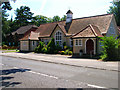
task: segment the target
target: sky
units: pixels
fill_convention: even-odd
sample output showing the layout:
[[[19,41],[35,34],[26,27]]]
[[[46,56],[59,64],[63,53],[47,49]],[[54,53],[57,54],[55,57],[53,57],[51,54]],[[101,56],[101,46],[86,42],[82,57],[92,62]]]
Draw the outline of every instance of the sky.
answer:
[[[65,13],[70,9],[73,13],[73,18],[78,18],[92,16],[97,15],[106,14],[109,9],[109,6],[113,5],[110,2],[114,1],[112,0],[16,0],[16,2],[15,3],[10,0],[10,3],[13,9],[7,13],[9,13],[9,19],[10,19],[12,15],[14,19],[15,15],[15,10],[21,6],[26,6],[30,7],[32,13],[33,12],[35,17],[35,15],[41,15],[49,17],[53,18],[52,17],[57,15],[61,17],[64,17],[62,16],[67,14]]]

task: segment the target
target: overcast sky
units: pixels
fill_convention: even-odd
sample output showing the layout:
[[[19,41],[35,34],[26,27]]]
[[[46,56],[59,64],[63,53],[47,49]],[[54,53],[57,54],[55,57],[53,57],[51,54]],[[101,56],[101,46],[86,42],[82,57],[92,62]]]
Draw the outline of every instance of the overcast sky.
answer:
[[[109,2],[112,2],[112,0],[18,0],[14,3],[15,2],[10,2],[12,7],[14,8],[9,12],[10,16],[9,16],[10,18],[12,14],[13,17],[15,17],[14,12],[15,9],[16,11],[16,8],[20,8],[20,6],[26,6],[30,7],[32,13],[33,11],[35,17],[36,14],[37,15],[43,15],[48,17],[52,17],[56,15],[60,16],[61,18],[64,15],[66,15],[66,13],[68,10],[69,8],[73,13],[73,18],[78,18],[82,17],[91,16],[97,15],[106,14],[109,8],[112,4]]]

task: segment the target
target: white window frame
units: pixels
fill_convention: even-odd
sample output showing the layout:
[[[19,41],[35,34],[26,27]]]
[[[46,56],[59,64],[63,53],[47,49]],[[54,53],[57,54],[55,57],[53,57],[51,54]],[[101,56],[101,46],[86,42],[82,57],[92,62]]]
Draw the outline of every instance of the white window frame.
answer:
[[[82,41],[83,40],[79,39],[79,44],[78,42],[79,46],[82,46]]]
[[[75,46],[82,46],[82,39],[75,39]],[[81,42],[81,43],[80,44],[80,42]]]
[[[56,45],[58,41],[59,43],[59,45],[62,46],[62,32],[59,30],[55,33],[55,43]],[[57,35],[58,32],[61,33],[61,35],[59,34]],[[60,38],[61,36],[61,40]],[[61,43],[60,44],[60,42],[61,42]]]

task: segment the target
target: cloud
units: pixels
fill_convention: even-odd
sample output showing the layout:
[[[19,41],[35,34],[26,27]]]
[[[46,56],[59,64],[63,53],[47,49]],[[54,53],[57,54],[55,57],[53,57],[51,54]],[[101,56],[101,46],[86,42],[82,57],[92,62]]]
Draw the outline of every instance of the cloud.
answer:
[[[40,12],[41,14],[46,4],[47,0],[43,0],[42,5],[40,9]]]

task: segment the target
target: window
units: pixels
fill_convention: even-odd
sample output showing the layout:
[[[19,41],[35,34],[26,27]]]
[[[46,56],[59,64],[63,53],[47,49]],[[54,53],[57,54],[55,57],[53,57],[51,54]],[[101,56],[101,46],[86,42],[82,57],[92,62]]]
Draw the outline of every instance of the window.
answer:
[[[78,46],[78,40],[76,40],[76,46]]]
[[[34,46],[35,45],[35,41],[32,41],[32,45]]]
[[[75,41],[75,45],[78,46],[82,46],[82,40],[80,39],[76,39]]]
[[[82,40],[79,40],[79,46],[82,46]]]
[[[62,34],[59,30],[57,33],[56,31],[55,37],[55,41],[57,45],[57,41],[61,47],[62,43]]]

